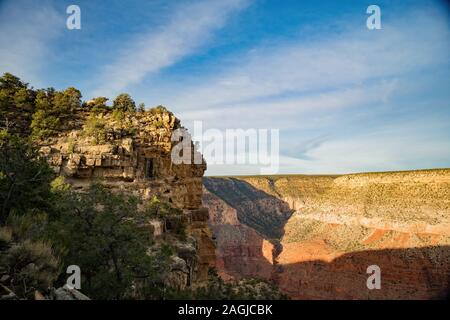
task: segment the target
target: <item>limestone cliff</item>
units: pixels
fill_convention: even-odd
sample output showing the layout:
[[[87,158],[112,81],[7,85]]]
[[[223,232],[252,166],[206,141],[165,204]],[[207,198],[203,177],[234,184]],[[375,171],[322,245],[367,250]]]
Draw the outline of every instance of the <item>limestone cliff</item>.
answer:
[[[447,298],[450,286],[450,169],[400,172],[356,174],[337,176],[314,176],[298,175],[263,177],[204,178],[204,185],[212,195],[205,194],[203,202],[211,211],[210,223],[217,238],[218,265],[225,274],[236,276],[260,276],[275,282],[281,290],[294,298],[305,299],[420,299]],[[280,205],[277,200],[293,209],[293,215],[284,215],[278,249],[271,256],[267,254],[267,240],[276,243],[261,227],[280,217],[279,212]],[[379,265],[382,275],[382,288],[378,290],[369,290],[366,285],[367,275],[366,270],[369,265]],[[242,184],[249,199],[252,193],[260,198],[264,193],[266,205],[262,211],[236,200],[242,192]],[[242,270],[242,265],[251,264],[246,254],[239,257],[242,248],[253,247],[254,256],[258,258],[258,267]],[[228,208],[225,213],[236,211],[241,213],[231,229],[229,221],[218,213],[225,204]],[[256,232],[257,236],[240,240],[235,231],[241,225]],[[231,248],[220,237],[232,237],[237,241]],[[280,226],[277,222],[273,230],[279,230]],[[255,218],[259,222],[253,225]]]
[[[202,207],[202,178],[207,163],[193,164],[173,164],[171,160],[171,151],[178,141],[170,141],[173,131],[182,128],[178,119],[171,113],[164,110],[157,112],[125,112],[119,113],[115,111],[87,112],[80,109],[73,114],[62,132],[41,142],[41,151],[55,171],[64,178],[76,190],[82,191],[95,181],[113,190],[120,190],[147,199],[156,196],[182,212],[181,218],[187,223],[188,239],[183,243],[173,243],[177,251],[177,257],[174,257],[173,269],[168,281],[175,287],[182,287],[206,281],[208,268],[215,262],[214,247],[207,223],[209,211]],[[157,221],[150,222],[155,237],[165,231]],[[193,144],[192,151],[196,152]]]

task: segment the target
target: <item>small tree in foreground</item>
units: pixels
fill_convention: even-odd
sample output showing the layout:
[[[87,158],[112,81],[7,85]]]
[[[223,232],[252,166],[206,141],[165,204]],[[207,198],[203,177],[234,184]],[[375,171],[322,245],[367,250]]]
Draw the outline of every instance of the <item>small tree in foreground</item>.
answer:
[[[64,266],[77,265],[82,269],[83,292],[92,298],[101,299],[123,299],[139,297],[140,295],[138,283],[150,285],[154,284],[156,279],[167,270],[168,256],[159,254],[149,256],[147,252],[152,243],[151,235],[148,230],[142,229],[142,222],[147,219],[146,213],[138,210],[139,199],[125,195],[112,193],[100,185],[93,185],[87,193],[76,193],[69,191],[60,192],[57,209],[58,216],[54,217],[50,231],[54,243],[58,244],[63,256]]]

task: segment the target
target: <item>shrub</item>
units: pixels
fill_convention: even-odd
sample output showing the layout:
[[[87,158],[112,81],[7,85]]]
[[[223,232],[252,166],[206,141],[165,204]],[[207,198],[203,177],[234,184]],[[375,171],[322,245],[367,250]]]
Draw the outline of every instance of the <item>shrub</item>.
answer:
[[[1,252],[0,267],[8,277],[7,286],[20,298],[24,298],[33,299],[35,290],[43,292],[47,291],[51,287],[59,272],[59,261],[53,254],[51,247],[47,244],[41,241],[33,242],[29,240],[25,240],[17,243],[10,242],[10,248]]]
[[[173,113],[171,112],[165,107],[161,105],[157,105],[159,106],[154,107],[149,110],[150,113],[154,114],[158,114],[167,113],[172,115]]]
[[[35,290],[46,292],[53,284],[59,273],[59,261],[56,257],[50,245],[40,240],[32,240],[26,236],[33,234],[36,236],[36,232],[29,230],[34,227],[32,223],[36,219],[32,214],[27,216],[14,217],[14,222],[10,225],[0,228],[0,276],[4,279],[3,283],[18,297],[24,299],[33,299]]]
[[[104,119],[100,118],[95,115],[90,115],[87,119],[84,125],[83,130],[83,134],[85,137],[89,137],[93,138],[93,142],[96,144],[106,143],[107,139],[107,133],[106,122]]]

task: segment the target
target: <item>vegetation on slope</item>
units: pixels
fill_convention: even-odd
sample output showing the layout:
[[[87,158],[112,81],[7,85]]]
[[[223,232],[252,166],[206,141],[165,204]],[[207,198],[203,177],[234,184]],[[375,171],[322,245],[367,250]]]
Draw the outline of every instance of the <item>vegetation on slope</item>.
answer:
[[[137,111],[130,95],[121,94],[115,99],[112,107],[106,106],[107,98],[101,97],[87,103],[81,103],[81,93],[73,87],[60,92],[53,89],[35,90],[11,74],[5,74],[0,81],[0,299],[6,291],[9,298],[33,299],[36,294],[48,294],[52,288],[64,285],[67,278],[66,270],[69,265],[78,265],[82,271],[83,293],[94,299],[161,299],[185,297],[194,298],[198,297],[225,298],[239,297],[256,298],[274,294],[273,290],[259,289],[255,294],[246,286],[233,289],[234,284],[220,284],[217,290],[213,281],[198,291],[167,287],[165,280],[174,252],[171,243],[186,240],[185,223],[176,209],[156,198],[144,203],[142,199],[108,190],[100,185],[93,184],[87,192],[77,192],[56,175],[39,153],[39,143],[57,134],[72,124],[77,125],[76,113],[87,114],[88,122],[85,126],[86,133],[98,143],[104,142],[112,132],[121,136],[130,130],[129,116],[145,109],[142,104]],[[171,228],[165,228],[164,238],[157,243],[151,233],[149,223],[153,219],[158,219],[165,225],[170,224]],[[157,117],[162,113],[171,113],[161,105],[146,112]],[[76,148],[75,142],[71,141],[72,149]],[[100,122],[106,118],[113,121]]]
[[[236,177],[236,178],[285,201],[295,202],[302,213],[322,213],[351,216],[356,217],[361,216],[409,223],[422,221],[430,224],[449,223],[450,197],[450,169],[436,169],[430,170],[353,174],[337,176],[309,175],[291,175],[267,177]]]

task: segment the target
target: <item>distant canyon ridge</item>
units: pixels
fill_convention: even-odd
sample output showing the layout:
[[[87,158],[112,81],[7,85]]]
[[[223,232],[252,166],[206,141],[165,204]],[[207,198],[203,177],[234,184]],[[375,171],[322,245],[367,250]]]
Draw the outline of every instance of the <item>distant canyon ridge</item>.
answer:
[[[213,232],[216,244],[216,267],[220,275],[225,279],[248,277],[258,277],[272,281],[286,294],[294,299],[445,299],[449,297],[450,279],[450,169],[339,175],[300,175],[203,178],[203,204],[210,212],[209,224]],[[371,265],[378,265],[381,271],[381,289],[368,289],[366,283],[368,276],[367,267]]]

